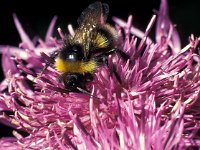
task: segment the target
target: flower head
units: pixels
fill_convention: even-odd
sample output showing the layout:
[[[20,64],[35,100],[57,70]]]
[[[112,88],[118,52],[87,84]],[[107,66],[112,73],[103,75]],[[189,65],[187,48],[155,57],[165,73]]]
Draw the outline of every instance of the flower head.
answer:
[[[15,24],[23,42],[18,47],[8,46],[1,46],[3,70],[5,78],[0,85],[0,114],[1,122],[14,128],[13,134],[14,138],[2,138],[0,141],[2,149],[8,148],[13,149],[89,149],[129,149],[133,148],[142,149],[171,149],[175,148],[180,149],[193,146],[200,146],[200,140],[198,136],[198,132],[200,127],[199,117],[200,75],[200,57],[197,49],[200,39],[191,35],[189,44],[182,48],[181,47],[179,36],[174,26],[167,15],[167,0],[162,0],[160,10],[151,19],[144,33],[132,25],[132,16],[129,17],[127,22],[115,17],[113,19],[116,24],[116,28],[121,38],[120,43],[123,49],[131,58],[127,60],[123,60],[119,55],[109,56],[108,61],[108,66],[99,67],[94,74],[94,80],[87,85],[92,94],[68,92],[62,83],[58,81],[59,74],[53,67],[49,67],[42,75],[41,72],[46,60],[49,61],[49,54],[53,51],[62,47],[63,40],[64,36],[61,29],[57,29],[60,34],[60,39],[53,38],[52,33],[56,21],[56,17],[54,17],[47,32],[45,40],[38,39],[36,44],[31,40],[25,32],[16,16],[14,15]],[[155,39],[150,39],[148,35],[154,25],[157,20],[156,28]],[[69,26],[69,32],[73,37],[74,33],[72,26]],[[112,67],[115,67],[117,74],[111,72]],[[20,134],[20,130],[27,134]],[[123,31],[126,37],[121,36]],[[120,83],[118,78],[122,79]]]

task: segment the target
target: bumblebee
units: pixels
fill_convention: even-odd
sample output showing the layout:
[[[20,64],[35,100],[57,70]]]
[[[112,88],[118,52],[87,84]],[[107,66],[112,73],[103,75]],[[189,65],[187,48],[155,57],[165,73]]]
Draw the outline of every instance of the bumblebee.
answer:
[[[117,50],[118,46],[118,38],[117,31],[110,25],[106,21],[109,12],[109,8],[107,4],[99,2],[94,2],[96,3],[91,4],[84,10],[80,16],[77,21],[79,26],[75,31],[74,36],[70,35],[65,36],[64,43],[61,49],[57,51],[56,50],[52,57],[56,59],[54,65],[56,70],[61,73],[61,80],[64,84],[66,89],[70,91],[79,91],[86,88],[86,83],[92,80],[93,74],[98,67],[106,62],[108,55],[113,54]]]

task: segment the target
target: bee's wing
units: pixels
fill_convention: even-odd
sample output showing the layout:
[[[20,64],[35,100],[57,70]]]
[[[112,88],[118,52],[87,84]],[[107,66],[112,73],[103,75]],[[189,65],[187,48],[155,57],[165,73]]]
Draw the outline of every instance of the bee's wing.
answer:
[[[84,25],[88,23],[90,23],[94,25],[97,24],[101,24],[105,23],[106,20],[109,12],[109,6],[107,4],[99,2],[98,0],[97,2],[93,3],[88,6],[89,7],[85,9],[80,16],[77,21],[79,25],[80,26]]]
[[[91,31],[95,28],[96,25],[104,24],[107,18],[109,11],[109,7],[108,5],[97,1],[97,2],[91,4],[84,10],[80,16],[77,21],[79,25],[79,27],[76,31],[75,36],[74,34],[73,41],[74,41],[83,45],[84,53],[85,57],[87,58],[91,49],[92,39],[93,41],[93,35]]]

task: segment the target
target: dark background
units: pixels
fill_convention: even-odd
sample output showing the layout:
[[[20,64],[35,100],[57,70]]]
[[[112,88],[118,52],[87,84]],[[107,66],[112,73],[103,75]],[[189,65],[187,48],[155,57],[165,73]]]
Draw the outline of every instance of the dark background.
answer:
[[[37,0],[27,1],[6,0],[6,2],[0,2],[0,44],[8,44],[17,45],[20,41],[19,37],[14,25],[12,17],[12,13],[16,13],[23,26],[30,36],[33,38],[34,35],[39,35],[44,37],[47,28],[53,16],[56,15],[58,16],[56,27],[61,27],[65,32],[66,30],[67,24],[71,23],[76,26],[77,25],[76,20],[79,16],[83,9],[96,0],[86,0],[82,1],[72,0],[52,0],[52,2],[48,1]],[[177,28],[181,36],[181,40],[185,46],[188,37],[192,32],[199,36],[200,32],[200,0],[169,0],[169,6],[170,18],[172,19],[173,23],[177,24]],[[108,3],[110,7],[110,12],[108,20],[109,23],[113,23],[110,16],[117,16],[126,20],[130,13],[133,15],[134,23],[138,28],[145,29],[145,28],[153,13],[153,9],[159,10],[160,0],[115,0],[103,0],[102,2]],[[57,32],[55,29],[55,37]]]
[[[79,16],[83,9],[96,0],[86,0],[82,1],[72,0],[73,1],[65,0],[57,0],[47,1],[29,0],[25,1],[15,0],[7,0],[0,3],[0,45],[13,45],[18,46],[20,39],[14,24],[12,16],[13,13],[16,13],[26,32],[33,38],[33,36],[38,35],[43,38],[46,32],[48,26],[53,16],[56,15],[58,16],[56,27],[61,27],[65,33],[67,30],[67,25],[70,23],[75,26],[77,25],[76,20]],[[200,35],[200,0],[169,0],[169,11],[170,17],[174,24],[177,24],[177,28],[181,38],[182,46],[186,45],[188,40],[188,36],[193,32],[196,36]],[[110,12],[108,22],[112,24],[111,16],[116,16],[126,20],[131,13],[133,16],[134,25],[143,30],[144,30],[150,19],[153,14],[153,9],[159,10],[160,0],[115,0],[105,0],[101,2],[105,2],[108,3],[110,7]],[[11,136],[11,130],[0,124],[0,137],[5,136]],[[55,28],[54,36],[59,37]]]

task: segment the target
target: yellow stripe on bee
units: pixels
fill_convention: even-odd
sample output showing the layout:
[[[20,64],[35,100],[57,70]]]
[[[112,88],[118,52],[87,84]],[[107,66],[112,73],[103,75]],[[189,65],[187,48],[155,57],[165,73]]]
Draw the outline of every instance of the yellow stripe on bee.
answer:
[[[76,62],[68,62],[60,58],[57,58],[55,62],[55,66],[56,70],[63,73],[68,73],[66,72],[73,73],[81,73],[79,74],[92,73],[97,67],[97,63],[93,60],[91,60],[87,62],[80,61]]]
[[[104,48],[108,46],[108,42],[107,38],[102,35],[98,33],[95,40],[96,47],[100,48]]]

